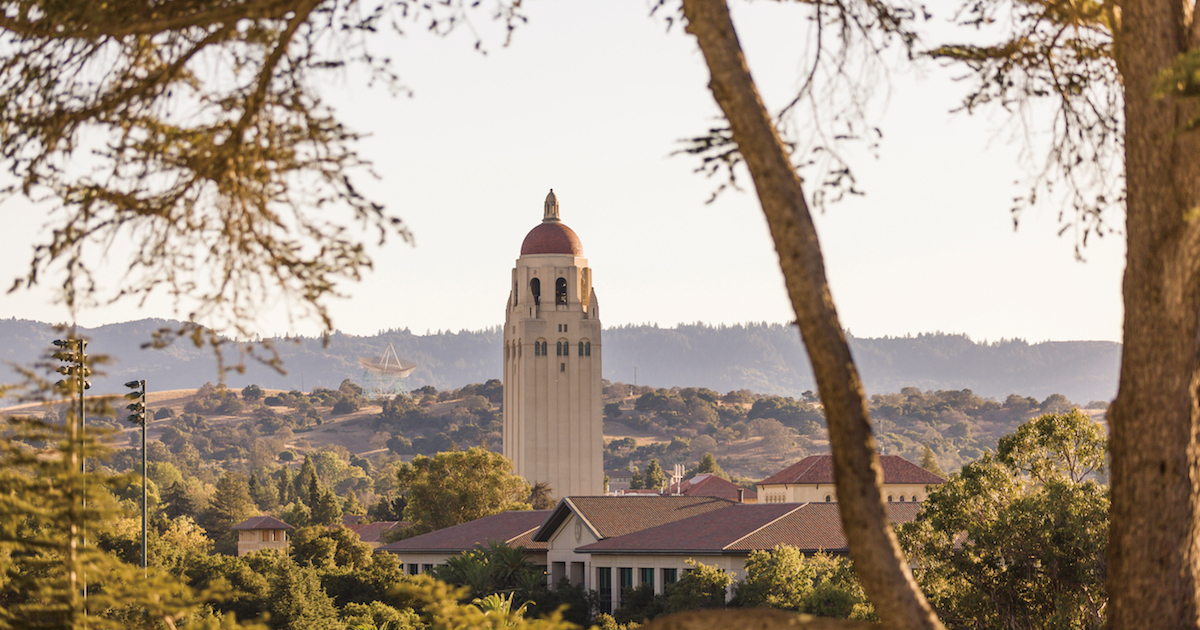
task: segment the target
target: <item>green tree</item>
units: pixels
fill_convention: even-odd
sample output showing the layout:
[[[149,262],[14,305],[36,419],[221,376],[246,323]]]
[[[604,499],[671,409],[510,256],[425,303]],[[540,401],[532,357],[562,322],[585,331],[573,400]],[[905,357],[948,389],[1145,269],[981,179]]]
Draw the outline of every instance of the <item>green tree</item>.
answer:
[[[748,607],[766,607],[805,612],[807,599],[811,594],[817,571],[794,546],[778,546],[769,551],[752,551],[746,560],[746,577],[737,584],[732,605]]]
[[[938,476],[945,477],[946,475],[942,470],[932,449],[926,444],[923,449],[920,467]]]
[[[371,563],[372,549],[350,530],[342,527],[330,528],[324,525],[314,525],[295,529],[289,535],[289,552],[296,563],[305,566],[311,566],[324,570],[340,567],[345,567],[356,570],[364,569]]]
[[[327,526],[341,523],[342,509],[339,501],[332,491],[328,489],[325,489],[320,491],[317,499],[312,508],[312,513],[311,517],[314,524]]]
[[[673,613],[692,610],[723,607],[726,602],[726,593],[733,580],[732,576],[719,568],[690,560],[686,562],[693,567],[668,589],[666,607],[668,612]]]
[[[463,451],[441,452],[432,457],[418,456],[398,469],[398,482],[407,499],[404,516],[413,524],[408,532],[415,535],[459,524],[504,511],[531,509],[524,499],[530,495],[530,486],[512,471],[512,463],[501,455],[478,447]]]
[[[914,575],[925,594],[950,625],[985,629],[1102,628],[1105,622],[1106,576],[1104,557],[1108,538],[1108,490],[1091,481],[1075,483],[1065,476],[1053,476],[1043,483],[1028,481],[990,455],[968,465],[928,496],[916,521],[901,526],[899,536],[914,568]]]
[[[312,494],[312,487],[317,478],[317,474],[315,466],[310,457],[306,456],[297,475],[293,479],[293,484],[296,498],[310,505],[319,496]]]
[[[316,569],[300,566],[285,560],[277,563],[275,571],[270,580],[271,594],[268,604],[272,628],[276,630],[343,630],[344,626],[339,619],[332,600],[323,590]]]
[[[726,480],[730,480],[729,474],[725,472],[717,462],[714,456],[710,453],[705,453],[694,472],[694,474],[711,474]]]
[[[553,497],[553,491],[548,482],[535,482],[532,487],[529,496],[526,500],[534,510],[541,510],[552,509],[557,503]]]
[[[645,488],[660,490],[663,488],[666,482],[666,476],[657,458],[650,461],[643,476],[643,482]]]
[[[1044,483],[1055,477],[1064,477],[1077,484],[1091,473],[1104,471],[1107,457],[1107,440],[1102,428],[1086,414],[1075,408],[1067,413],[1048,413],[1020,425],[1015,433],[999,439],[997,459],[1007,465],[1028,474],[1034,479]]]
[[[208,508],[204,515],[204,526],[211,538],[223,544],[221,549],[226,552],[231,552],[237,547],[229,537],[231,527],[254,515],[257,511],[248,489],[247,477],[239,473],[226,471],[221,476],[218,481]]]

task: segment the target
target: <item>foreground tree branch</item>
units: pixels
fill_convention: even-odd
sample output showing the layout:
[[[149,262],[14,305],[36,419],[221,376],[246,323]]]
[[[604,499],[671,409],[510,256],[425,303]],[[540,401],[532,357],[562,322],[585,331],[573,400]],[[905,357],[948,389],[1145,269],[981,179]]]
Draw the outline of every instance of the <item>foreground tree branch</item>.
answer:
[[[882,472],[870,428],[865,397],[826,281],[820,247],[799,179],[751,78],[724,0],[683,0],[688,32],[695,35],[711,72],[710,88],[731,126],[732,136],[750,171],[776,247],[801,334],[810,357],[828,421],[843,528],[863,587],[881,618],[890,627],[919,629],[942,627],[912,578],[887,519],[881,493]]]

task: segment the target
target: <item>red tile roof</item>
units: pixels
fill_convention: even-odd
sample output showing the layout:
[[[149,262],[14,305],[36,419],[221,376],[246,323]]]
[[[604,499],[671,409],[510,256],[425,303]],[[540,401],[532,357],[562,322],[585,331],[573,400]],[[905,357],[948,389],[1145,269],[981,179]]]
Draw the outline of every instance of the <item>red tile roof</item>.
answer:
[[[519,541],[527,540],[528,544],[522,544],[528,550],[543,550],[547,548],[546,544],[528,541],[531,532],[536,531],[550,514],[550,510],[504,512],[433,532],[398,541],[379,547],[375,552],[390,552],[394,553],[413,552],[456,553],[472,549],[477,545],[486,545],[492,541],[500,541],[516,546]]]
[[[577,551],[583,553],[606,554],[684,555],[691,554],[724,555],[743,555],[755,550],[767,550],[779,545],[790,545],[808,553],[824,550],[833,553],[846,553],[847,547],[836,503],[806,503],[802,504],[740,504],[694,516],[683,520],[582,546]],[[916,503],[895,503],[885,506],[892,523],[904,523],[913,520],[921,506]]]
[[[294,527],[271,516],[267,515],[260,515],[248,519],[233,526],[230,530],[292,530]]]
[[[376,522],[353,524],[345,527],[358,535],[363,542],[368,543],[373,543],[380,542],[380,538],[382,534],[398,526],[405,526],[404,522],[396,521],[376,521]]]
[[[562,499],[541,528],[533,537],[535,541],[548,542],[550,538],[572,513],[578,515],[597,538],[602,540],[674,522],[731,505],[730,501],[714,497],[692,496],[636,496],[591,496],[569,497]]]
[[[672,495],[677,492],[684,496],[704,496],[724,498],[733,501],[739,501],[739,490],[744,492],[742,499],[751,503],[757,499],[757,493],[753,490],[745,489],[729,481],[711,474],[698,474],[691,478],[669,487],[666,494]]]
[[[760,482],[759,485],[800,484],[811,484],[834,483],[832,454],[809,456]],[[946,482],[944,478],[927,471],[899,456],[891,455],[879,455],[883,470],[884,484],[940,484]]]

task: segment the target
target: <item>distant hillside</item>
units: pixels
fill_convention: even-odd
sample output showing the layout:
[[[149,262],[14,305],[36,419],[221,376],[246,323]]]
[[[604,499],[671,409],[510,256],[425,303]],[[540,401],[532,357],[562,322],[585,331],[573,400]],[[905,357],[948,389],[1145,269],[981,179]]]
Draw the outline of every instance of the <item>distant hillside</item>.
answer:
[[[1112,342],[1049,342],[1031,345],[1019,339],[979,344],[962,335],[934,333],[901,338],[851,339],[851,347],[869,393],[895,392],[908,385],[927,390],[971,389],[980,396],[1002,398],[1013,392],[1041,398],[1057,392],[1076,402],[1111,399],[1116,393],[1120,345]],[[806,353],[793,326],[766,323],[729,326],[681,325],[672,329],[646,325],[606,328],[603,339],[604,378],[629,383],[636,383],[661,387],[706,387],[722,392],[739,389],[793,396],[815,388]],[[378,355],[391,343],[399,356],[420,365],[407,381],[411,389],[427,384],[444,389],[501,377],[501,330],[497,327],[484,330],[415,335],[406,329],[388,331],[368,337],[334,334],[325,348],[320,339],[276,340],[288,374],[282,375],[259,364],[248,363],[245,374],[229,373],[225,381],[233,388],[255,383],[266,388],[310,390],[314,387],[336,388],[344,379],[360,380],[362,373],[357,357]],[[94,392],[119,391],[121,382],[145,377],[153,390],[193,388],[218,378],[212,351],[181,342],[163,350],[142,350],[139,346],[168,321],[148,319],[84,330],[91,352],[109,354],[115,361],[104,369],[108,375],[93,378]],[[50,326],[37,321],[0,319],[0,360],[23,365],[31,364],[56,336]]]

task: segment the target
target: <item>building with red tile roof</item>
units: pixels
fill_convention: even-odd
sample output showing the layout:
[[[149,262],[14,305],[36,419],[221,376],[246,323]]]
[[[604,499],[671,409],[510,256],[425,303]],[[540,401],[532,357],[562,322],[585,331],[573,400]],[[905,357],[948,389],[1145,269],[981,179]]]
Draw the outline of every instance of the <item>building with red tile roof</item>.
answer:
[[[252,552],[269,549],[282,550],[286,551],[288,544],[288,531],[296,528],[269,515],[260,515],[245,520],[231,527],[231,531],[238,532],[237,546],[239,558]]]
[[[832,454],[807,456],[757,484],[760,502],[767,503],[837,502],[837,496],[834,484]],[[889,503],[920,502],[927,497],[931,486],[939,485],[945,482],[944,478],[925,470],[901,457],[893,455],[879,455],[883,472],[884,496]]]
[[[532,540],[532,535],[544,524],[551,510],[531,510],[500,513],[451,527],[380,546],[376,549],[375,553],[391,553],[399,555],[406,573],[411,574],[426,572],[436,565],[444,564],[447,558],[460,555],[464,552],[494,542],[503,542],[511,546],[523,546],[534,565],[546,566],[546,543]]]
[[[753,504],[757,502],[757,493],[753,490],[743,488],[727,480],[712,474],[702,473],[668,487],[665,494],[670,495],[717,497],[741,503]]]

